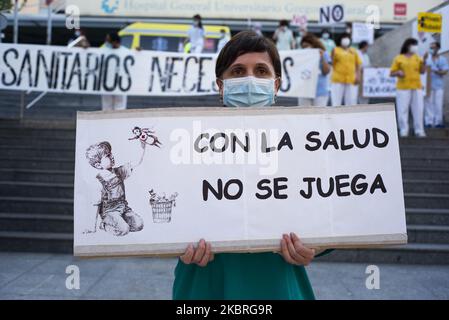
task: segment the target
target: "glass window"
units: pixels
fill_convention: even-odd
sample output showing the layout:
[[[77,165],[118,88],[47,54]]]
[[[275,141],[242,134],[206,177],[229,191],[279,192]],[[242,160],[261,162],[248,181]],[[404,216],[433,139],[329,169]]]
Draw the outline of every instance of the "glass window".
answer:
[[[131,49],[133,38],[133,36],[131,35],[124,35],[126,36],[121,36],[121,45],[130,49]]]
[[[177,37],[173,37],[151,36],[140,36],[140,47],[144,50],[164,51],[169,52],[178,52],[183,51],[183,42],[185,38]]]

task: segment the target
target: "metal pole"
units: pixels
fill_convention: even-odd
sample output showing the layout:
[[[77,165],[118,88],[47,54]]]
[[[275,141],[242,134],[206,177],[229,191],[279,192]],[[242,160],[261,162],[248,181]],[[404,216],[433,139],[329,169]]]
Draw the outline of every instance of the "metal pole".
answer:
[[[14,43],[18,43],[18,4],[19,6],[18,1],[19,0],[15,0],[14,5],[14,22],[13,37],[13,41]]]
[[[47,1],[47,14],[48,12],[47,21],[47,45],[51,45],[52,33],[52,14],[51,1]]]

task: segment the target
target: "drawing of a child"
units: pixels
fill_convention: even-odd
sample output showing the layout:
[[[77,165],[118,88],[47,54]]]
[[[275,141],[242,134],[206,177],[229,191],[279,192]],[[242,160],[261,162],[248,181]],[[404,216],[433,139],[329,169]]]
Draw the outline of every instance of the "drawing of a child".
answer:
[[[112,154],[112,148],[109,142],[105,141],[90,146],[85,153],[90,165],[100,171],[96,177],[102,186],[100,207],[99,210],[102,221],[99,227],[102,229],[117,236],[123,236],[131,232],[136,232],[143,229],[143,219],[129,207],[126,200],[124,180],[130,176],[134,168],[142,163],[145,151],[144,147],[140,161],[135,165],[129,163],[116,167],[114,158]]]

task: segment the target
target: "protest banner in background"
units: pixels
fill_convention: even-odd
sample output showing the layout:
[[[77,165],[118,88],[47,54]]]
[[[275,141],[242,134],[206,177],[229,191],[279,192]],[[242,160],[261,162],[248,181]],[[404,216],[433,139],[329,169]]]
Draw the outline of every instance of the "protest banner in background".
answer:
[[[351,35],[352,39],[352,43],[359,43],[363,41],[367,41],[369,44],[373,44],[374,40],[374,27],[372,24],[368,23],[353,22],[352,25],[352,33]]]
[[[363,68],[363,97],[370,98],[396,98],[396,87],[397,77],[390,77],[390,68]],[[421,75],[421,80],[424,97],[429,93],[430,85],[430,74],[431,73],[427,72]]]
[[[390,76],[390,68],[363,68],[363,97],[396,97],[396,83],[397,79]]]
[[[88,49],[51,46],[0,44],[0,89],[41,91],[86,94],[111,94],[172,96],[203,95],[218,94],[218,88],[215,82],[215,65],[217,54],[191,54],[151,51],[120,50],[119,54],[110,49]],[[317,83],[319,54],[317,49],[281,51],[282,81],[279,96],[294,97],[314,97]]]
[[[401,169],[394,106],[390,104],[332,108],[272,107],[264,108],[173,108],[130,110],[114,112],[80,112],[77,117],[74,212],[74,254],[80,256],[152,255],[156,254],[173,255],[182,253],[188,244],[203,238],[210,241],[215,252],[262,251],[278,250],[282,233],[296,232],[307,246],[318,248],[361,247],[367,246],[405,243],[407,239]]]

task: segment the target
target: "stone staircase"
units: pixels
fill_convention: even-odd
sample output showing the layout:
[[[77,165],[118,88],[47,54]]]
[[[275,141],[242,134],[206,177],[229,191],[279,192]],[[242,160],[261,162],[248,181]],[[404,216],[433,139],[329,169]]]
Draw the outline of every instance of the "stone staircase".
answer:
[[[72,124],[65,128],[39,128],[35,125],[21,125],[17,121],[0,120],[0,250],[9,251],[19,251],[71,253],[73,237],[73,181],[75,138],[75,131]],[[400,140],[405,196],[409,244],[405,246],[365,250],[338,250],[327,256],[320,258],[325,261],[355,261],[362,262],[449,264],[449,140],[446,129],[429,133],[431,137],[424,139],[409,138]]]
[[[31,108],[21,112],[19,107],[21,99],[19,92],[0,90],[0,120],[0,142],[0,250],[17,251],[39,251],[71,253],[73,240],[73,181],[75,138],[74,122],[76,111],[91,111],[100,109],[100,96],[89,95],[48,94]],[[408,138],[400,140],[408,229],[409,245],[395,248],[362,250],[337,250],[331,254],[320,259],[327,261],[399,262],[408,263],[442,263],[449,264],[449,131],[445,130],[429,131],[429,138],[425,139]],[[206,96],[199,99],[195,97],[172,98],[154,97],[128,97],[128,108],[183,106],[219,106],[217,96]],[[277,105],[296,105],[296,99],[279,98]],[[31,101],[38,93],[32,93],[24,98],[25,102]],[[4,119],[16,119],[22,114],[23,122]]]

